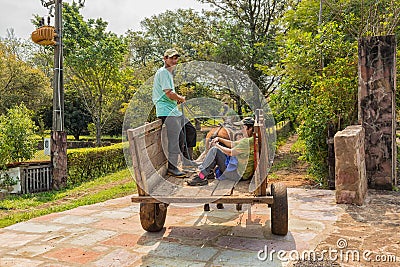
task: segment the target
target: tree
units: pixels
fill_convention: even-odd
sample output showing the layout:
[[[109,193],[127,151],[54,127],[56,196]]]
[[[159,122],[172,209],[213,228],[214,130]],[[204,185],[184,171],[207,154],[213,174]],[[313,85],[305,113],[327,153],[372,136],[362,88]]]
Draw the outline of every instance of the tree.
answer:
[[[276,50],[275,37],[281,26],[277,22],[285,13],[291,3],[295,6],[298,1],[276,0],[198,0],[203,3],[208,3],[216,7],[215,12],[225,19],[220,25],[220,33],[218,43],[221,44],[218,48],[218,54],[223,61],[217,61],[235,66],[237,69],[245,71],[260,89],[267,98],[275,89],[278,81],[277,77],[271,76],[266,76],[258,67],[257,65],[273,67],[278,61]]]
[[[0,96],[1,94],[0,103],[0,114],[4,114],[9,109],[22,102],[27,103],[26,105],[30,110],[37,111],[51,101],[51,93],[50,82],[43,72],[33,67],[21,60],[4,43],[0,41]]]
[[[281,60],[273,70],[273,74],[281,77],[281,85],[278,91],[272,97],[274,109],[279,119],[290,119],[300,124],[298,131],[306,146],[305,157],[311,166],[310,171],[321,183],[325,183],[327,175],[327,160],[328,149],[327,140],[337,132],[352,124],[357,123],[357,92],[358,86],[357,63],[358,59],[357,48],[357,38],[367,35],[395,33],[392,26],[398,24],[399,14],[398,1],[323,1],[324,5],[322,20],[318,22],[319,3],[311,0],[304,0],[295,9],[289,10],[280,23],[283,30],[278,38],[279,52]],[[272,71],[267,66],[265,72]]]
[[[14,162],[18,162],[32,158],[37,149],[37,144],[34,135],[37,128],[31,118],[33,114],[25,105],[23,102],[21,104],[12,108],[7,111],[7,115],[0,115],[0,165],[1,167],[8,163]]]
[[[65,101],[64,105],[65,113],[65,124],[66,132],[74,136],[75,140],[79,140],[80,136],[87,130],[88,125],[91,121],[91,118],[86,109],[84,104],[77,91],[71,89],[65,92]]]
[[[110,32],[106,32],[107,23],[101,19],[84,21],[82,16],[79,12],[80,6],[73,2],[72,5],[64,3],[64,42],[65,64],[67,68],[66,73],[67,77],[65,87],[77,90],[85,105],[96,127],[96,143],[100,146],[102,128],[112,116],[112,114],[120,109],[123,97],[122,92],[125,88],[121,83],[123,72],[124,57],[127,53],[127,46],[123,39]]]
[[[223,41],[227,46],[230,42],[231,38],[223,38],[223,33],[235,26],[229,22],[225,22],[222,16],[213,12],[204,12],[201,13],[190,10],[179,9],[175,11],[167,11],[161,14],[148,18],[141,22],[143,31],[137,32],[129,32],[128,36],[130,51],[131,62],[134,67],[141,69],[141,74],[136,75],[144,80],[152,76],[157,68],[162,64],[161,61],[163,51],[173,46],[181,52],[181,62],[194,60],[205,61],[214,61],[219,62],[224,61],[225,57],[224,51],[220,48]],[[204,88],[204,86],[197,84],[190,84],[186,87],[177,88],[180,90],[185,90],[189,97],[195,95],[190,92],[193,88]],[[229,89],[214,83],[212,86],[219,88],[215,91],[221,92],[221,95],[231,94]],[[234,65],[237,61],[238,56],[230,57],[228,53],[225,63]],[[233,100],[237,103],[238,113],[242,114],[240,97],[236,96]],[[195,96],[210,96],[211,91],[199,90],[205,94]],[[239,44],[235,43],[237,52],[237,56],[242,52]],[[242,33],[240,29],[236,27],[237,31],[231,35]],[[220,95],[214,94],[217,99]]]
[[[210,55],[215,47],[215,33],[214,18],[205,13],[200,13],[190,9],[187,10],[181,9],[174,11],[167,10],[163,13],[144,19],[141,23],[142,31],[128,31],[127,35],[127,39],[129,47],[129,63],[135,70],[135,76],[140,80],[145,81],[155,73],[162,63],[163,52],[167,49],[173,47],[180,51],[182,55],[180,61],[183,62],[193,60],[211,60]]]

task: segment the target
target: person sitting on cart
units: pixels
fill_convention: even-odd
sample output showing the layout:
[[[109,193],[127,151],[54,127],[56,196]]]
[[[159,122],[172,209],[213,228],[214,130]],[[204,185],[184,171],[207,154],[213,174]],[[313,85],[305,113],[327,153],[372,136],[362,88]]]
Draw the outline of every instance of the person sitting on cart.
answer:
[[[226,179],[238,181],[242,178],[244,180],[250,179],[254,173],[254,140],[253,133],[255,120],[249,117],[247,117],[235,124],[241,125],[242,126],[241,130],[244,137],[238,141],[233,141],[219,137],[215,137],[210,143],[211,148],[208,151],[202,164],[198,166],[199,171],[198,175],[195,175],[193,179],[187,181],[187,184],[191,186],[202,186],[208,184],[208,179],[211,179],[215,177],[220,180]]]

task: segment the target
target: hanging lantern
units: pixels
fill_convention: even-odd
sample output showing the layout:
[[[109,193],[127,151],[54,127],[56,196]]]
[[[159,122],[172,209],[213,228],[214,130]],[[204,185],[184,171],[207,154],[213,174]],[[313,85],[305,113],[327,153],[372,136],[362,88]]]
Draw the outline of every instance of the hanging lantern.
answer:
[[[32,41],[40,45],[55,45],[56,43],[56,41],[54,39],[56,35],[55,28],[52,26],[46,25],[40,27],[33,32],[32,33],[31,35]]]

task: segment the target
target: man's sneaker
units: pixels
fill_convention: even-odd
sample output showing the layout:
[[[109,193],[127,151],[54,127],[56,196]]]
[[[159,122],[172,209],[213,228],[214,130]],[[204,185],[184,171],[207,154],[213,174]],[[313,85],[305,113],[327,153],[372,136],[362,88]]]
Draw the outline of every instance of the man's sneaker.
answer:
[[[167,170],[167,174],[174,176],[178,178],[182,178],[187,176],[186,175],[183,171],[182,173],[178,168],[168,168]]]
[[[190,186],[201,186],[206,185],[208,184],[208,180],[206,179],[202,179],[197,175],[195,175],[193,179],[186,182]]]

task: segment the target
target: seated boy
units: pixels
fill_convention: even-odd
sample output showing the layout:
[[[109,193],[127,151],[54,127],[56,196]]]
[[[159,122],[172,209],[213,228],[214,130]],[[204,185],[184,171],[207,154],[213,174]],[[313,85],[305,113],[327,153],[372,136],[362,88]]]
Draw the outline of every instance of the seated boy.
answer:
[[[251,178],[254,172],[254,148],[253,144],[254,140],[253,136],[254,124],[254,119],[248,117],[239,122],[244,137],[238,141],[233,141],[218,137],[213,139],[210,144],[211,147],[206,156],[203,162],[199,167],[199,174],[186,183],[191,186],[200,186],[208,184],[208,179],[214,176],[214,170],[216,166],[222,174],[218,179],[222,180],[226,179],[239,181],[241,177],[243,180]]]

